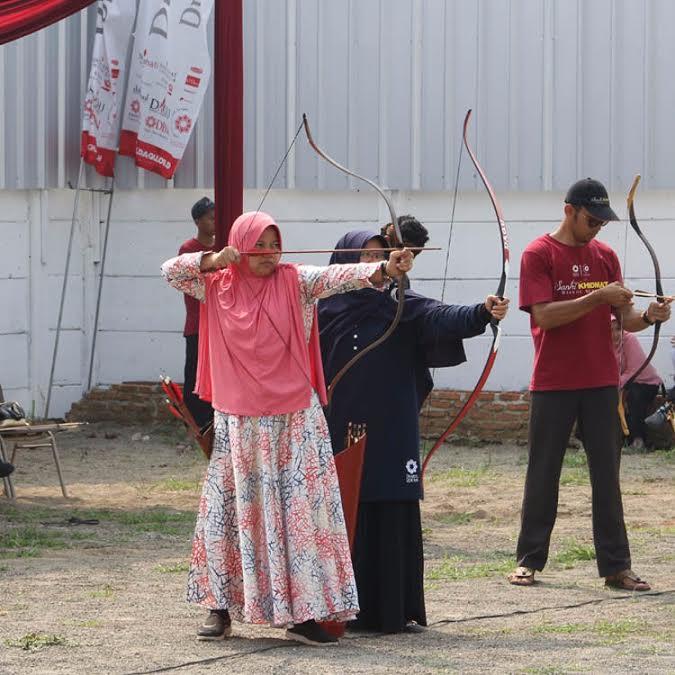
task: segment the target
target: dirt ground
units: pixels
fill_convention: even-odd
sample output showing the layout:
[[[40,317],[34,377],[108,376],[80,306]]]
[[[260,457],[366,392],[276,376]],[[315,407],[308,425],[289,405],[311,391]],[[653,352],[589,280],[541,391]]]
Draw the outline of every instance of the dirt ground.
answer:
[[[588,474],[583,454],[570,450],[566,459],[550,563],[534,588],[515,588],[505,582],[504,575],[512,567],[525,467],[525,448],[513,446],[447,447],[435,457],[423,507],[429,630],[422,634],[389,636],[350,634],[336,647],[317,649],[288,642],[280,630],[235,624],[233,637],[218,643],[199,643],[193,637],[204,612],[183,602],[191,532],[205,462],[174,426],[151,429],[93,425],[77,433],[62,434],[58,437],[70,499],[62,499],[49,453],[42,450],[20,450],[15,477],[16,503],[0,497],[0,673],[12,673],[308,673],[436,673],[440,672],[559,673],[675,673],[675,457],[673,451],[623,456],[624,504],[636,571],[652,583],[654,592],[638,596],[605,589],[597,575],[592,544]]]

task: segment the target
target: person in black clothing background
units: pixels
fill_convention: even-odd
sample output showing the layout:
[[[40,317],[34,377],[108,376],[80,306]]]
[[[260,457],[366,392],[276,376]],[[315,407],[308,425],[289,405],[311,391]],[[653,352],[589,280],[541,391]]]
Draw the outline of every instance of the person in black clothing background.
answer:
[[[327,415],[334,453],[343,449],[346,429],[349,422],[367,425],[367,438],[355,544],[352,553],[361,611],[351,627],[390,633],[420,630],[426,623],[423,583],[423,550],[419,500],[422,496],[418,417],[422,403],[434,386],[428,368],[456,365],[466,360],[461,340],[483,333],[492,316],[501,320],[506,314],[509,302],[490,295],[483,303],[468,306],[446,305],[407,290],[402,319],[394,333],[346,374],[336,387]],[[322,355],[327,382],[356,353],[382,334],[390,324],[396,311],[396,301],[389,292],[365,289],[319,301],[319,321]],[[385,258],[386,239],[372,232],[357,231],[346,234],[338,243],[335,249],[372,248],[372,253],[335,252],[330,264],[345,264]]]
[[[198,354],[198,341],[200,302],[196,299],[184,293],[186,313],[184,332],[186,346],[185,357],[183,395],[185,403],[199,427],[203,429],[213,418],[213,411],[211,405],[194,394]],[[197,228],[197,236],[186,241],[181,245],[178,254],[191,253],[202,251],[211,251],[215,243],[215,203],[207,197],[203,197],[194,204],[191,210],[191,215]]]
[[[418,249],[423,248],[429,239],[428,230],[415,218],[411,215],[403,215],[398,217],[398,223],[403,241],[403,245],[409,248]],[[397,244],[393,224],[389,223],[381,228],[381,234],[387,242],[386,247],[395,247]],[[412,255],[416,256],[422,251],[414,250]]]

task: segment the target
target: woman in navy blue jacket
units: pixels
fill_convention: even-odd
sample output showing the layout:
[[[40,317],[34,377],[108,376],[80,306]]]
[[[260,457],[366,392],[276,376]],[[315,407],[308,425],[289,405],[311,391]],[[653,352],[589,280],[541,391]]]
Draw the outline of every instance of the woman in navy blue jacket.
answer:
[[[391,633],[417,630],[426,624],[423,584],[423,552],[420,507],[422,495],[418,418],[422,403],[433,387],[429,368],[458,365],[466,360],[461,340],[483,333],[492,316],[503,319],[509,302],[490,295],[483,303],[472,305],[447,305],[407,290],[403,314],[394,334],[347,372],[336,387],[327,414],[334,452],[343,449],[348,423],[367,424],[367,439],[355,544],[352,552],[361,610],[352,627]],[[319,321],[322,352],[326,381],[330,381],[345,363],[384,332],[396,313],[395,289],[390,293],[369,289],[320,300]],[[379,255],[384,260],[386,243],[380,235],[365,230],[347,233],[338,243],[330,264],[370,262]],[[362,253],[340,250],[372,248],[371,252]]]

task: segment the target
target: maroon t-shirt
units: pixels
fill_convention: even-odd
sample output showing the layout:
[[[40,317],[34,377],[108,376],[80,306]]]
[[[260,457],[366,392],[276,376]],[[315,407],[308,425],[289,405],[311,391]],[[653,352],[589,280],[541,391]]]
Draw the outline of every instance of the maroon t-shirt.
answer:
[[[612,341],[610,324],[611,310],[610,305],[601,305],[574,322],[548,330],[539,329],[531,315],[530,321],[535,350],[534,366],[530,389],[536,391],[580,389],[619,385],[618,365]],[[583,246],[568,246],[545,234],[527,245],[521,259],[519,306],[528,313],[533,305],[555,301],[572,300],[616,281],[622,281],[619,261],[614,251],[604,243],[594,240]]]
[[[186,317],[184,329],[184,336],[188,336],[198,334],[199,324],[199,307],[200,303],[196,298],[184,293],[184,299],[186,311]],[[178,255],[203,251],[210,251],[212,248],[205,246],[195,238],[193,238],[184,242],[178,251]]]

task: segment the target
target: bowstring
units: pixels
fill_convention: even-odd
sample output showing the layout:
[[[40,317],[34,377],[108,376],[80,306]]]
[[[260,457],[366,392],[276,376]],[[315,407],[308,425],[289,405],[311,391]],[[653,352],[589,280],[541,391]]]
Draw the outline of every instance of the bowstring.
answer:
[[[266,199],[294,146],[303,127],[303,123],[301,121],[292,140],[277,167],[272,178],[269,182],[245,233],[244,238],[248,235]],[[313,385],[310,379],[305,372],[304,365],[299,362],[290,348],[290,342],[286,340],[276,325],[271,316],[263,304],[259,304],[272,327],[286,348],[288,352],[308,384],[312,387]],[[264,285],[258,293],[254,293],[251,285],[243,274],[239,276],[244,282],[253,295],[253,299],[257,301],[264,289]],[[303,319],[303,328],[304,326],[304,317]]]
[[[450,248],[453,236],[458,189],[464,146],[461,141],[454,186],[450,226],[448,236],[447,244],[441,296],[441,303],[444,303],[445,299],[446,286],[450,255]],[[428,441],[426,439],[429,424],[431,404],[432,389],[427,398],[426,411],[424,414],[424,420],[422,434],[422,438],[425,438],[424,443],[425,454],[426,453]],[[431,372],[432,383],[435,380],[436,370],[435,366]]]
[[[622,311],[619,311],[619,318],[618,320],[620,333],[619,344],[619,359],[618,363],[619,369],[619,402],[618,406],[619,412],[623,417],[620,421],[622,428],[622,437],[623,435],[624,423],[627,424],[625,407],[623,403],[623,389],[621,386],[621,376],[623,371],[625,355],[624,354],[624,316]],[[628,232],[628,225],[630,218],[630,212],[628,218],[625,222],[624,231],[623,254],[622,269],[624,283],[627,278],[626,270],[627,260]],[[625,436],[623,440],[625,445],[626,440]]]

